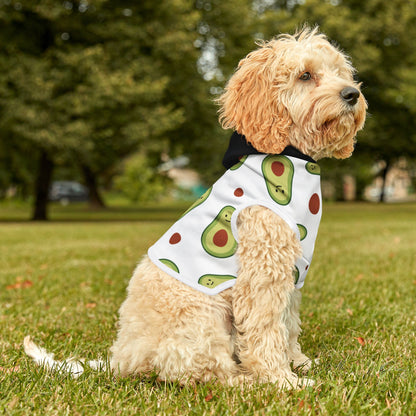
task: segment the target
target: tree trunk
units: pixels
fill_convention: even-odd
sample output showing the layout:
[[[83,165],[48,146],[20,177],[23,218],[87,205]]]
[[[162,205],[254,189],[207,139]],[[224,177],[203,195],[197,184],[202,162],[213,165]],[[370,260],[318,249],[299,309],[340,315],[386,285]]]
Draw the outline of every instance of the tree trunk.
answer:
[[[92,208],[97,209],[101,209],[106,207],[98,189],[97,183],[96,176],[92,170],[88,166],[83,164],[81,167],[83,173],[85,184],[89,191],[89,203]]]
[[[46,151],[42,150],[40,155],[37,176],[35,184],[35,200],[33,213],[32,220],[41,221],[45,221],[48,219],[47,216],[48,196],[51,183],[54,164],[50,158]]]
[[[379,199],[379,202],[385,202],[386,194],[386,180],[388,172],[390,168],[390,161],[386,159],[385,164],[386,162],[385,166],[382,171],[382,186]]]

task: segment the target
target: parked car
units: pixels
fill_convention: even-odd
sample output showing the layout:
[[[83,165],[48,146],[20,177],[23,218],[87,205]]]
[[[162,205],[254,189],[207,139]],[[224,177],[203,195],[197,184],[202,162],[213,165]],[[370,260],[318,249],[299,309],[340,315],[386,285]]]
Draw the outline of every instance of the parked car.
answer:
[[[56,181],[52,183],[49,193],[49,200],[59,202],[64,205],[66,205],[71,202],[78,202],[87,201],[89,193],[87,188],[81,184],[77,182],[73,181]]]

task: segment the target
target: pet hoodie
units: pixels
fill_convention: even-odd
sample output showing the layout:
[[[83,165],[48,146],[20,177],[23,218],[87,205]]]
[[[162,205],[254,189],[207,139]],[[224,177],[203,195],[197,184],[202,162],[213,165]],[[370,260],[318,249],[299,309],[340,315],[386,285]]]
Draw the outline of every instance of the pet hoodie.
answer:
[[[238,241],[237,220],[239,213],[245,208],[256,205],[267,207],[282,218],[291,228],[299,239],[302,247],[302,257],[296,261],[294,272],[295,288],[302,288],[311,261],[321,216],[320,168],[311,158],[289,146],[280,155],[269,155],[260,153],[245,141],[245,137],[234,133],[223,162],[228,169],[182,216],[148,251],[149,258],[158,267],[170,275],[191,287],[210,295],[214,295],[234,285],[238,274],[239,265],[236,253]],[[247,153],[241,157],[240,152]]]

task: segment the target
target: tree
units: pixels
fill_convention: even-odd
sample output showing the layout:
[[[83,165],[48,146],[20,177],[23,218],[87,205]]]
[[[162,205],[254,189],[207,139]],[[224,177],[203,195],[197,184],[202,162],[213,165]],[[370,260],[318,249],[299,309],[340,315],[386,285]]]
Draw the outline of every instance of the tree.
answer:
[[[225,149],[229,134],[219,129],[213,98],[241,57],[252,47],[252,12],[249,0],[231,0],[227,2],[216,0],[164,0],[156,3],[150,0],[113,2],[106,0],[91,3],[76,0],[56,3],[45,0],[29,0],[23,3],[11,2],[0,6],[0,39],[5,46],[1,58],[0,89],[5,91],[0,100],[0,104],[5,110],[0,117],[0,129],[4,134],[33,147],[30,157],[39,158],[37,183],[51,180],[54,164],[78,164],[92,195],[100,203],[97,184],[101,176],[112,176],[118,162],[132,152],[147,153],[154,162],[162,150],[173,156],[185,152],[205,177],[213,177],[220,169],[221,152]],[[46,193],[37,186],[38,207],[35,211],[35,219],[46,218]]]
[[[192,2],[192,10],[187,12],[189,16],[193,16],[197,19],[186,29],[192,31],[192,42],[184,34],[165,37],[158,35],[147,48],[154,51],[152,56],[164,63],[163,68],[168,68],[171,74],[163,99],[164,103],[183,110],[184,122],[175,126],[167,135],[165,152],[173,157],[184,153],[190,157],[191,165],[197,169],[208,183],[218,176],[222,169],[221,163],[222,155],[228,143],[230,132],[224,132],[219,126],[217,114],[218,108],[214,101],[223,86],[226,79],[237,65],[238,61],[253,46],[252,27],[252,13],[250,7],[251,0],[230,0],[226,2],[218,0],[197,0]],[[153,8],[149,15],[158,15],[158,7],[152,2]]]
[[[4,4],[0,9],[0,39],[5,46],[2,52],[0,84],[5,93],[0,99],[0,105],[3,110],[0,119],[0,130],[3,134],[31,145],[35,150],[29,157],[38,157],[36,200],[33,219],[46,219],[47,192],[56,160],[77,160],[90,186],[99,174],[110,169],[123,157],[140,146],[160,152],[165,143],[164,133],[183,122],[183,109],[163,100],[171,72],[166,70],[163,59],[158,59],[158,51],[164,47],[172,50],[176,41],[169,43],[170,38],[182,37],[185,45],[192,43],[192,27],[195,16],[185,14],[194,7],[191,1],[166,1],[158,5],[157,16],[150,17],[155,8],[151,2],[122,1],[116,3],[103,0],[92,6],[82,1],[55,3],[43,0]]]

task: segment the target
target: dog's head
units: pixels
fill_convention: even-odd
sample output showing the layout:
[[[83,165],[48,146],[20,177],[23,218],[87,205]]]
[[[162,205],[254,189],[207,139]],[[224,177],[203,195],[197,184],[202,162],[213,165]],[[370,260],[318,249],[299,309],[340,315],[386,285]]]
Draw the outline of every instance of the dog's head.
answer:
[[[221,106],[220,119],[224,128],[231,128],[244,135],[257,150],[266,153],[281,153],[286,146],[291,145],[315,159],[326,157],[347,158],[353,152],[356,134],[364,125],[367,105],[358,85],[353,78],[354,70],[347,56],[328,42],[325,36],[316,29],[306,28],[294,35],[282,35],[268,42],[262,43],[260,48],[252,52],[240,61],[238,68],[229,81],[222,96],[218,100]]]

